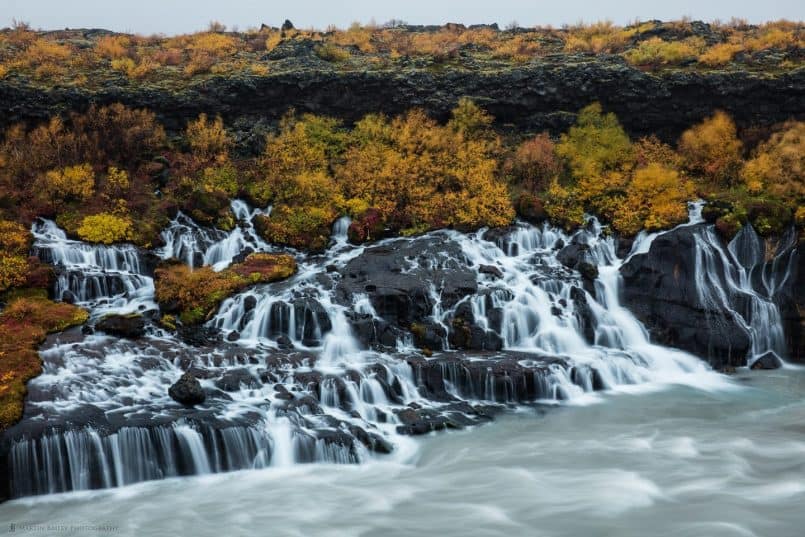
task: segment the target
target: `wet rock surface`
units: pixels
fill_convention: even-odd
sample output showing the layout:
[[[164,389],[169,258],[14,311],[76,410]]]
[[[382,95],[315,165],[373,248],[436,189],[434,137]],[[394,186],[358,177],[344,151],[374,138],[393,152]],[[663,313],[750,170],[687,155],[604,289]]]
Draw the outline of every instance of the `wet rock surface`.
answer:
[[[777,247],[767,252],[765,246],[748,226],[727,246],[704,224],[679,228],[661,235],[653,241],[648,253],[633,256],[620,270],[624,280],[623,297],[625,305],[648,327],[656,341],[683,349],[706,358],[716,368],[746,365],[752,341],[745,325],[748,319],[763,312],[753,311],[753,304],[780,306],[789,336],[788,349],[780,350],[796,360],[801,356],[799,324],[800,320],[795,303],[802,286],[795,269],[798,255],[791,238],[783,238]],[[779,286],[770,290],[764,286],[763,281],[781,282]],[[735,260],[744,268],[744,276],[735,270]],[[743,289],[737,289],[741,281],[747,281]],[[752,302],[754,293],[760,297],[760,301]],[[727,307],[723,301],[727,299],[732,306]]]
[[[95,325],[95,329],[110,335],[127,338],[138,338],[145,335],[146,321],[144,317],[138,314],[120,315],[111,314],[101,318]]]
[[[199,382],[192,373],[185,373],[179,380],[170,387],[168,392],[172,399],[184,405],[191,406],[202,404],[206,398],[205,394]]]

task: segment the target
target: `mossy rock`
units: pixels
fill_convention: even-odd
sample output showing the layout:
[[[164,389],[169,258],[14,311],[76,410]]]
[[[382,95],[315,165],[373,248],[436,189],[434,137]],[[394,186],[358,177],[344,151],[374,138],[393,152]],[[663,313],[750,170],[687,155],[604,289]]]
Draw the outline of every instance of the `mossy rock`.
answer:
[[[290,277],[296,270],[296,260],[288,254],[256,253],[248,256],[243,263],[236,264],[220,272],[215,272],[208,266],[195,269],[191,269],[177,260],[169,260],[160,264],[155,273],[156,298],[163,313],[177,316],[183,325],[197,325],[210,318],[225,299],[235,293],[252,285],[277,281]]]

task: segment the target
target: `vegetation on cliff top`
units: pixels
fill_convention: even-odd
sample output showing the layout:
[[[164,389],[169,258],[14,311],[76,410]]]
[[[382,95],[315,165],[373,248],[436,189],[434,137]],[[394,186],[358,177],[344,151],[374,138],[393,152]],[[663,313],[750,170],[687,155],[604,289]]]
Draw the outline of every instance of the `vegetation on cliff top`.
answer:
[[[331,26],[326,31],[294,29],[291,24],[278,28],[264,26],[242,32],[229,32],[221,25],[213,22],[207,31],[170,37],[112,33],[101,30],[71,30],[38,33],[22,22],[0,32],[0,77],[21,77],[34,83],[67,84],[94,87],[120,79],[136,84],[156,82],[180,85],[196,78],[220,74],[263,76],[289,69],[288,60],[293,58],[323,68],[367,70],[396,69],[405,64],[420,67],[448,64],[459,68],[485,66],[492,69],[535,62],[553,54],[620,55],[633,65],[646,69],[691,67],[702,69],[723,68],[733,63],[743,68],[788,69],[803,65],[804,26],[801,22],[778,21],[755,26],[740,20],[708,24],[683,20],[671,22],[644,22],[621,27],[608,22],[552,28],[548,27],[498,29],[496,25],[465,26],[453,23],[438,27],[409,26],[396,20],[381,26],[354,24],[344,31]]]

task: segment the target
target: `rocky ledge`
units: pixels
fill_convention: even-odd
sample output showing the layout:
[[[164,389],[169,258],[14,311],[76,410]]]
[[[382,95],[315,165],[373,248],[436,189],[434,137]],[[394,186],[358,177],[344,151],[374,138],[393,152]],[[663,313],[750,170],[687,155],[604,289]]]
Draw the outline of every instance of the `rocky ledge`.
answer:
[[[613,55],[596,56],[556,54],[525,66],[488,69],[448,65],[438,70],[418,67],[389,70],[342,71],[326,62],[315,62],[306,57],[292,58],[290,68],[263,76],[244,75],[211,77],[178,90],[157,85],[130,85],[125,79],[91,90],[70,86],[41,89],[21,78],[0,80],[0,129],[19,121],[37,122],[58,114],[86,109],[90,103],[105,104],[117,102],[153,110],[170,131],[180,131],[201,112],[220,114],[239,134],[238,141],[246,150],[261,151],[266,123],[276,121],[290,109],[333,116],[351,122],[368,113],[400,114],[413,107],[421,107],[434,117],[445,119],[460,97],[468,95],[495,117],[500,127],[527,131],[564,131],[573,123],[576,111],[597,100],[609,111],[615,112],[631,135],[656,134],[665,140],[675,140],[683,130],[718,109],[726,110],[740,126],[767,126],[793,118],[805,118],[802,103],[805,96],[805,67],[776,73],[680,69],[649,73],[629,65],[623,58]]]

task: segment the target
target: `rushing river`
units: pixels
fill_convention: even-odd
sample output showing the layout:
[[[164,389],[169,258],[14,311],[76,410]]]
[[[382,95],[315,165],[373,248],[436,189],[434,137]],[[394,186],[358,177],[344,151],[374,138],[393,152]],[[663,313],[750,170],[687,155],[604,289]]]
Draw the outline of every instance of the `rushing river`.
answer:
[[[75,534],[162,535],[381,536],[405,535],[672,536],[751,536],[800,537],[805,519],[805,370],[787,369],[774,372],[738,372],[729,387],[708,390],[679,386],[602,395],[590,404],[548,408],[543,412],[532,408],[500,417],[495,422],[468,430],[419,438],[392,459],[357,465],[313,464],[146,482],[119,489],[87,491],[19,499],[0,505],[0,520],[37,535],[66,534],[62,531],[47,532],[48,524],[102,526]]]

